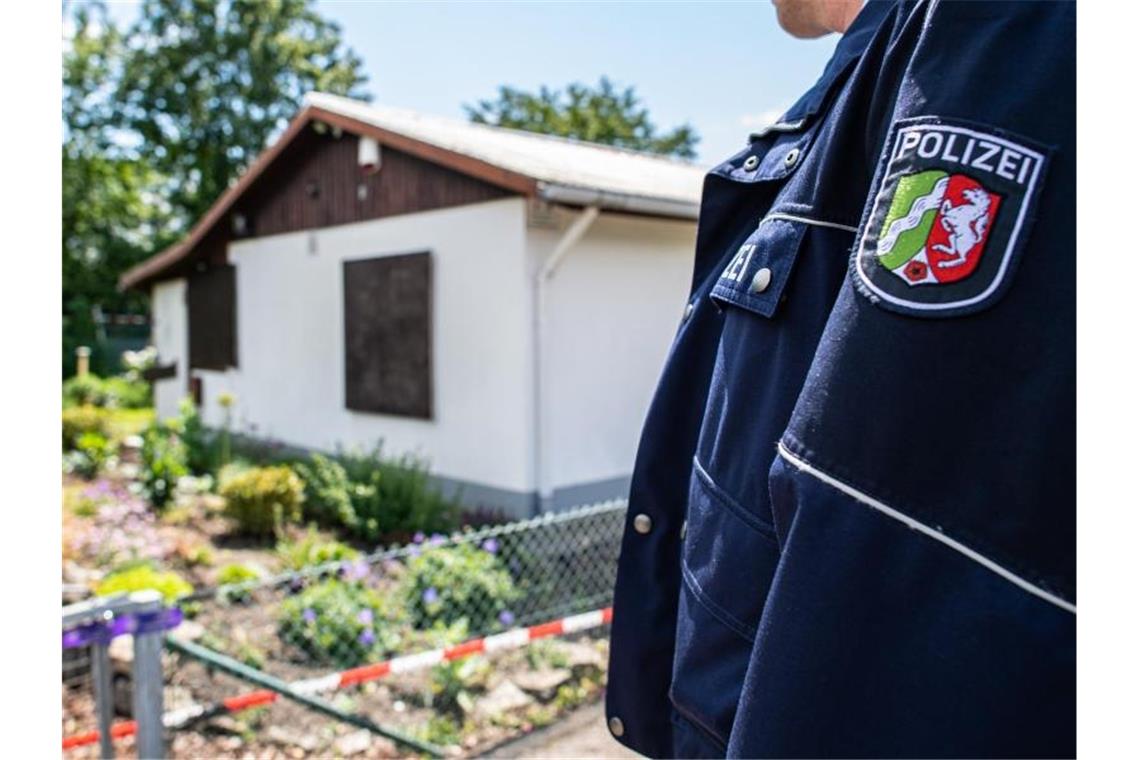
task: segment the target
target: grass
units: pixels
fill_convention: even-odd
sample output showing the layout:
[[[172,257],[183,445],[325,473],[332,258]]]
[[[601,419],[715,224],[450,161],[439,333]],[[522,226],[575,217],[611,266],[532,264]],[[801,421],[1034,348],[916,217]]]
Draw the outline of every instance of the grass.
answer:
[[[108,426],[111,439],[115,441],[120,441],[128,436],[141,434],[144,429],[155,419],[155,412],[153,408],[146,408],[142,409],[114,409],[108,410],[107,417]]]

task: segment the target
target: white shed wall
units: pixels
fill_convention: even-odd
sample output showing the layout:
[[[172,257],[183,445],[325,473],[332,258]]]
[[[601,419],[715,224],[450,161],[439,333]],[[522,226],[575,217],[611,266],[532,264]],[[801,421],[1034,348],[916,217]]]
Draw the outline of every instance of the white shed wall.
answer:
[[[545,485],[554,507],[621,494],[632,469],[644,417],[685,306],[691,275],[696,232],[694,223],[603,213],[574,247],[570,249],[547,284],[544,306],[543,385],[542,395],[544,448],[542,457]],[[557,230],[533,229],[529,232],[532,259],[545,257],[560,236]]]
[[[231,243],[228,256],[237,269],[238,369],[221,372],[196,372],[203,380],[203,414],[208,424],[217,425],[222,419],[216,396],[223,390],[236,394],[234,421],[236,430],[309,448],[332,450],[339,445],[369,447],[381,438],[388,452],[416,451],[429,458],[434,474],[520,492],[533,490],[529,465],[531,348],[530,293],[526,262],[524,200],[515,198],[317,230]],[[347,410],[344,404],[343,261],[424,250],[430,250],[433,258],[433,354],[435,419],[428,421]]]
[[[157,348],[159,365],[176,364],[177,372],[175,377],[160,380],[155,383],[154,392],[156,412],[161,419],[177,414],[179,402],[187,395],[188,381],[188,334],[186,302],[186,279],[174,279],[158,283],[152,288],[151,299],[152,321],[152,343]]]

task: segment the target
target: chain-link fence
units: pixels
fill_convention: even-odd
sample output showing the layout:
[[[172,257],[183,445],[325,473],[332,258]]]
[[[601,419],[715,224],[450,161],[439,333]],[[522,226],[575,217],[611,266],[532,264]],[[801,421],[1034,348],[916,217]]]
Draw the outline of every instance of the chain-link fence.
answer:
[[[165,707],[171,754],[179,757],[252,752],[258,756],[348,755],[389,756],[454,747],[479,752],[527,729],[553,720],[564,711],[600,695],[605,675],[607,622],[626,505],[616,501],[446,536],[416,536],[414,542],[361,557],[331,556],[328,561],[276,576],[229,584],[181,600],[186,619],[172,635],[183,643],[164,655]]]

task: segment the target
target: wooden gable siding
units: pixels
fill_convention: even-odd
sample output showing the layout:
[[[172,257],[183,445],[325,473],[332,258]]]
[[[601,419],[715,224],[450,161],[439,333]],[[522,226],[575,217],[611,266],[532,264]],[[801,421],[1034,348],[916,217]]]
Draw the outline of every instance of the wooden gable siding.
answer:
[[[347,133],[338,138],[309,129],[297,139],[256,184],[236,209],[247,216],[248,235],[256,237],[363,221],[392,216],[493,200],[510,195],[509,191],[388,147],[381,148],[381,169],[372,175],[363,175],[357,165],[358,137]],[[366,191],[359,195],[361,185]]]

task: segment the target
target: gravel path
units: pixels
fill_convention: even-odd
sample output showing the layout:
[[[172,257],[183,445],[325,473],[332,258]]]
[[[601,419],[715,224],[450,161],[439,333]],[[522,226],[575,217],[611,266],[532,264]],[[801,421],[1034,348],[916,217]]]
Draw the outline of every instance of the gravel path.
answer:
[[[497,758],[632,758],[640,757],[613,739],[606,728],[602,701],[582,708],[555,724],[492,752],[487,756]]]

